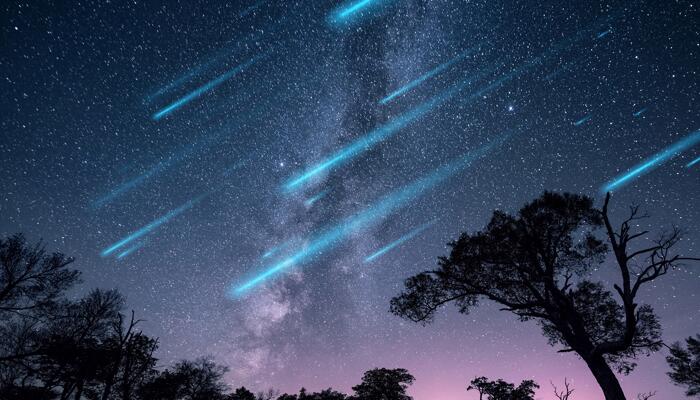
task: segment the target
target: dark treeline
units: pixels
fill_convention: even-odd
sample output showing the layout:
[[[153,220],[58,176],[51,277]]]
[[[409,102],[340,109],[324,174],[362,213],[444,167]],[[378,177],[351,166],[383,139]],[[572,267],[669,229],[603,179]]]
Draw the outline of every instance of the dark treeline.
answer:
[[[642,216],[635,206],[616,230],[608,214],[609,196],[601,210],[595,208],[590,198],[575,195],[547,193],[525,206],[514,216],[497,211],[484,231],[463,235],[453,244],[449,257],[440,258],[439,267],[407,279],[405,291],[392,300],[391,312],[410,320],[427,323],[441,305],[454,302],[464,314],[484,299],[500,304],[523,320],[537,320],[552,345],[560,345],[560,351],[576,354],[587,364],[608,400],[625,399],[614,371],[625,374],[635,369],[635,358],[668,347],[669,379],[686,389],[687,396],[700,396],[700,335],[667,347],[661,340],[661,324],[650,305],[638,304],[638,289],[676,268],[685,258],[671,252],[682,236],[678,228],[662,234],[648,244],[634,249],[629,244],[649,233],[632,231]],[[379,368],[366,371],[350,395],[330,389],[312,393],[302,388],[298,393],[288,394],[271,390],[255,393],[243,387],[232,389],[224,381],[227,368],[208,359],[184,360],[163,368],[155,356],[160,341],[141,332],[137,316],[126,308],[124,297],[115,290],[94,290],[78,300],[69,300],[65,293],[80,282],[80,273],[70,267],[74,259],[59,253],[47,253],[41,244],[30,245],[21,234],[0,239],[0,400],[69,400],[411,400],[406,391],[415,379],[407,370]],[[539,385],[530,379],[517,384],[477,376],[464,386],[466,391],[475,391],[481,400],[532,400]],[[600,264],[611,249],[622,278],[609,291],[602,283],[589,281],[588,272]],[[555,397],[562,400],[573,400],[575,391],[566,379],[563,386],[552,388]],[[639,394],[639,398],[650,399],[655,393]]]
[[[32,246],[20,234],[0,240],[0,400],[47,400],[51,399],[130,400],[319,400],[373,399],[407,400],[406,389],[415,380],[406,370],[377,368],[366,372],[359,384],[353,387],[354,395],[349,396],[329,388],[320,392],[308,392],[302,388],[297,394],[280,394],[273,390],[256,394],[243,387],[232,390],[223,381],[227,368],[206,358],[180,361],[164,369],[157,368],[158,339],[150,337],[139,329],[139,322],[133,311],[126,314],[124,297],[115,290],[94,290],[81,299],[73,301],[67,299],[64,293],[79,282],[79,273],[70,267],[74,260],[59,253],[48,254],[40,244]]]

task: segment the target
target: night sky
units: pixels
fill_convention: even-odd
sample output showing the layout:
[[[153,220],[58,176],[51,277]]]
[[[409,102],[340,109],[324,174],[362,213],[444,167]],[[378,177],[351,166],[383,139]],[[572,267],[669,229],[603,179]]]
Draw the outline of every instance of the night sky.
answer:
[[[592,195],[600,205],[605,187],[613,187],[613,218],[623,218],[629,204],[638,203],[653,216],[647,222],[657,232],[676,223],[688,231],[678,249],[688,256],[700,253],[700,163],[692,164],[700,155],[700,41],[698,4],[691,1],[608,2],[407,0],[321,1],[242,0],[230,2],[57,1],[5,4],[0,11],[0,235],[23,232],[31,242],[43,239],[49,249],[75,256],[84,281],[75,296],[93,287],[118,288],[141,319],[144,332],[160,338],[159,363],[207,355],[230,367],[228,383],[260,390],[272,387],[288,392],[331,387],[347,392],[370,367],[407,368],[418,379],[409,392],[418,400],[475,399],[476,393],[464,391],[470,379],[481,375],[515,381],[534,379],[542,385],[538,398],[552,399],[550,383],[573,378],[576,400],[600,399],[602,395],[583,361],[549,346],[535,323],[522,323],[488,303],[465,317],[449,306],[426,328],[389,314],[389,299],[400,292],[405,278],[434,266],[460,232],[481,229],[495,208],[512,212],[547,189]],[[639,296],[656,307],[669,343],[700,332],[700,267],[689,265],[663,277]],[[640,361],[638,369],[621,382],[629,396],[656,389],[663,399],[681,398],[684,391],[668,382],[663,351]],[[594,276],[613,283],[615,268],[608,262]]]

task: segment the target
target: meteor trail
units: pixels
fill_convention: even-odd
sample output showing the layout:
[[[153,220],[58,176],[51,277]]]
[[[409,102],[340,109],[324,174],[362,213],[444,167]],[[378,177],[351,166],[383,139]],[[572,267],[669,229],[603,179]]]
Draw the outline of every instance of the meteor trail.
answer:
[[[266,251],[261,257],[263,259],[269,258],[281,250],[285,248],[289,245],[289,242],[279,245],[274,247]]]
[[[366,263],[370,262],[379,257],[385,254],[395,248],[417,236],[424,231],[430,227],[435,224],[435,221],[430,221],[409,232],[400,238],[395,241],[390,243],[371,255],[365,258],[364,262]]]
[[[334,13],[336,20],[343,20],[358,12],[376,2],[376,0],[358,0],[346,6],[341,8]]]
[[[591,119],[591,116],[589,115],[586,116],[580,119],[573,123],[574,126],[580,126],[582,125]]]
[[[168,115],[186,104],[219,86],[220,85],[243,71],[255,63],[259,57],[254,57],[223,74],[191,92],[185,96],[163,108],[154,114],[153,113],[152,120],[157,121]]]
[[[647,108],[645,107],[634,113],[633,114],[634,117],[638,117],[642,115],[643,113],[647,111]]]
[[[635,167],[626,173],[615,178],[606,184],[602,189],[603,192],[607,192],[617,188],[638,177],[654,169],[664,162],[672,158],[679,153],[691,147],[700,142],[700,130],[697,130],[681,140],[673,144]]]
[[[485,73],[480,73],[470,78],[451,87],[451,88],[381,126],[366,134],[310,168],[284,182],[282,187],[285,192],[290,192],[300,187],[314,177],[338,165],[348,161],[380,142],[394,135],[401,129],[420,118],[429,112],[434,108],[440,106],[469,84],[483,75]]]
[[[700,163],[700,157],[698,157],[686,165],[687,168],[689,168],[698,163]]]
[[[600,39],[608,35],[612,31],[609,29],[605,31],[600,33],[596,36],[596,39]]]
[[[456,63],[467,57],[481,46],[478,45],[467,50],[448,61],[440,65],[414,80],[401,87],[380,100],[378,104],[385,105],[397,97],[401,96],[407,92],[418,86],[427,80],[441,73],[449,68]]]
[[[267,0],[262,0],[258,1],[252,5],[246,8],[238,14],[239,18],[243,18],[247,16],[253,12],[263,4],[267,2]]]
[[[120,196],[139,186],[149,179],[158,175],[170,167],[175,165],[200,149],[207,148],[224,135],[231,126],[230,125],[225,128],[220,130],[182,148],[165,160],[157,163],[142,174],[131,179],[121,184],[105,195],[92,202],[92,207],[96,209],[101,207],[113,201]]]
[[[287,257],[272,265],[267,266],[261,273],[238,285],[234,285],[229,289],[228,294],[233,297],[239,296],[279,273],[297,264],[308,261],[322,252],[335,246],[352,233],[365,228],[403,207],[426,192],[469,166],[475,161],[483,157],[508,139],[511,135],[502,135],[475,151],[463,155],[442,166],[431,173],[384,197],[368,209],[344,220],[309,240],[306,246],[295,251]]]
[[[305,206],[308,207],[312,206],[315,203],[319,200],[323,198],[328,194],[328,190],[325,190],[308,199],[304,202]]]
[[[191,208],[208,195],[209,193],[201,195],[196,198],[189,201],[179,207],[156,219],[145,226],[130,234],[102,251],[100,256],[105,257],[111,254],[117,250],[140,238],[179,215]]]
[[[146,240],[137,243],[123,251],[115,258],[120,259],[121,259],[127,256],[140,249],[146,244]]]

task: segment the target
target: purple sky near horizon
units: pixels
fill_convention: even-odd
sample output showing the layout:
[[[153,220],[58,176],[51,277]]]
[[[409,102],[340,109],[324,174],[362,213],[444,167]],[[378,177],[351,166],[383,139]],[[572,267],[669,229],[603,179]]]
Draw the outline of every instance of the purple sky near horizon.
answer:
[[[417,400],[467,400],[479,397],[465,388],[474,376],[539,382],[538,399],[553,400],[550,381],[561,387],[565,377],[573,380],[574,400],[599,400],[603,396],[582,360],[548,345],[535,322],[522,323],[486,301],[467,316],[447,305],[427,327],[411,323],[388,313],[389,302],[410,275],[435,266],[461,232],[482,229],[495,208],[511,212],[547,190],[581,193],[602,201],[602,186],[700,129],[698,6],[692,2],[618,1],[573,2],[545,1],[376,0],[339,22],[337,12],[354,1],[242,1],[230,2],[63,2],[3,4],[0,52],[0,236],[22,231],[30,241],[44,240],[48,249],[74,256],[84,279],[75,295],[95,287],[118,288],[143,322],[143,331],[160,338],[159,361],[163,367],[179,359],[209,356],[231,368],[226,380],[232,385],[292,392],[332,388],[348,393],[372,367],[403,367],[417,378],[409,392]],[[700,165],[686,166],[700,155],[697,143],[614,190],[613,217],[620,221],[630,204],[638,204],[653,216],[644,222],[657,232],[677,224],[688,231],[678,250],[690,255],[700,255]],[[373,214],[370,222],[329,244],[322,253],[284,270],[237,298],[226,294],[335,225],[374,207],[384,196],[406,187],[463,154],[477,150],[506,132],[513,134],[467,166],[412,194],[390,212]],[[700,332],[699,265],[688,265],[658,280],[639,296],[658,311],[669,344]],[[667,380],[663,349],[620,380],[630,399],[642,392],[657,391],[660,399],[683,399],[683,390]],[[284,191],[284,183],[436,97],[441,100],[377,143],[364,142],[354,154],[315,176],[299,190]],[[368,263],[364,259],[417,227],[434,220],[433,225]],[[618,277],[608,261],[592,277],[611,287]],[[144,234],[104,258],[104,250],[145,226]],[[413,81],[411,88],[382,105],[382,99]],[[472,84],[455,93],[448,89],[471,78]],[[118,259],[132,244],[140,247]]]

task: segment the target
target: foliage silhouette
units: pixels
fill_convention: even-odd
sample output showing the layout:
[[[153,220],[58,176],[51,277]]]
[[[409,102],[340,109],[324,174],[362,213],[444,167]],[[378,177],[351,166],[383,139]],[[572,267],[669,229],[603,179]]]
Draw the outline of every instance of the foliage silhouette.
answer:
[[[208,359],[202,358],[194,361],[183,360],[177,363],[171,369],[167,369],[142,386],[140,390],[141,397],[156,400],[225,400],[227,387],[222,381],[223,375],[227,372],[227,368],[219,365]]]
[[[672,250],[682,236],[678,228],[660,235],[658,239],[636,250],[630,248],[631,243],[648,235],[647,231],[633,232],[633,226],[646,215],[640,215],[638,207],[631,207],[629,215],[615,230],[608,214],[610,195],[606,196],[602,210],[595,209],[591,198],[579,195],[545,192],[542,196],[523,206],[515,216],[496,210],[484,231],[463,235],[453,243],[450,255],[439,259],[438,269],[421,273],[406,280],[405,290],[391,301],[391,312],[415,322],[429,323],[440,306],[455,302],[460,312],[466,314],[482,300],[492,300],[524,321],[534,319],[539,323],[550,344],[562,346],[561,352],[575,352],[586,362],[602,390],[607,400],[621,400],[626,398],[612,369],[628,374],[635,366],[634,360],[640,355],[647,355],[659,349],[661,327],[651,306],[637,303],[637,294],[642,286],[662,276],[688,258],[675,255]],[[620,282],[613,287],[618,299],[600,283],[587,280],[588,273],[604,261],[610,248],[620,275]],[[605,239],[600,239],[597,234],[602,228]]]
[[[679,343],[674,343],[670,348],[670,355],[666,358],[671,370],[668,374],[672,381],[677,385],[686,387],[686,396],[700,396],[700,335],[686,338],[686,349]]]
[[[415,379],[407,370],[401,368],[393,369],[377,368],[365,372],[362,378],[362,383],[353,387],[355,394],[354,398],[361,400],[411,400],[412,398],[406,394],[406,389],[413,383]]]
[[[531,380],[523,380],[518,386],[500,379],[493,381],[488,380],[488,378],[482,376],[473,379],[467,389],[467,391],[472,390],[476,390],[480,396],[480,400],[534,400],[535,389],[539,388],[538,384]]]
[[[257,400],[255,394],[244,387],[241,387],[236,389],[233,393],[228,396],[228,400]]]

